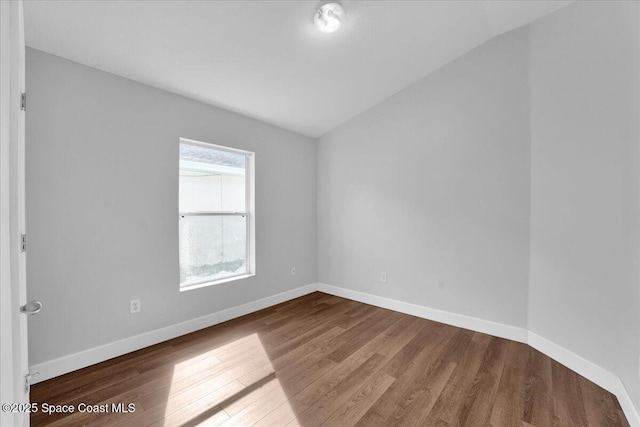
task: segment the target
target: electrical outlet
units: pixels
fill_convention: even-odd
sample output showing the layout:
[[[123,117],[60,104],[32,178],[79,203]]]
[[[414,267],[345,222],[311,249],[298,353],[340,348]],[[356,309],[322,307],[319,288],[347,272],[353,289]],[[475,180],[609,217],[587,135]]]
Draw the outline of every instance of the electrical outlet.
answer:
[[[293,276],[297,275],[296,274],[296,267],[291,267],[290,274]]]
[[[380,276],[380,280],[381,282],[385,282],[386,284],[387,280],[387,273],[385,272],[381,272]]]
[[[130,301],[130,313],[132,314],[139,313],[141,310],[141,300],[139,299],[134,299]]]

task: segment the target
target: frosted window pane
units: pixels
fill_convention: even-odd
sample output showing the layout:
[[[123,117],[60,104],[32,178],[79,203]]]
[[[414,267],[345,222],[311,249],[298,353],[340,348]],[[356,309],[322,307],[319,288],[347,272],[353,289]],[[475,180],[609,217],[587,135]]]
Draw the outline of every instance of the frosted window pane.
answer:
[[[180,251],[180,283],[183,284],[216,280],[244,273],[246,272],[246,218],[242,216],[228,216],[208,215],[206,216],[187,216],[180,218],[179,227]]]
[[[245,163],[246,159],[244,154],[235,153],[208,147],[207,147],[182,143],[180,145],[180,160],[193,161],[215,165],[233,167],[243,169],[245,169]]]

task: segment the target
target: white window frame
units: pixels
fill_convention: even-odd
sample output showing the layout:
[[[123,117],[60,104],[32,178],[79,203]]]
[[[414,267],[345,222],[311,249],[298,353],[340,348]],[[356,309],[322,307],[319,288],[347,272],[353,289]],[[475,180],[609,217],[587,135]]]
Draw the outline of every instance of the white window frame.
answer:
[[[178,204],[178,222],[183,216],[192,215],[234,215],[246,217],[246,272],[216,280],[209,280],[190,282],[183,284],[178,283],[180,292],[191,290],[248,278],[256,275],[255,246],[255,153],[253,152],[220,145],[183,138],[179,138],[178,151],[181,144],[191,145],[244,155],[246,159],[245,166],[245,211],[241,212],[214,211],[210,212],[180,212],[179,203]],[[178,173],[181,169],[180,162],[180,156],[178,152]]]

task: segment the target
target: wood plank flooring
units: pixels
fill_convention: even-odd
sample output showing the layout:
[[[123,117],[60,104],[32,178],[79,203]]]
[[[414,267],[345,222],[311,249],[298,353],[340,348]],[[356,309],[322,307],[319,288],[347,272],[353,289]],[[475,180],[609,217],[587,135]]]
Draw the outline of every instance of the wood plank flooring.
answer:
[[[288,302],[37,384],[31,390],[32,401],[52,405],[74,405],[74,413],[31,414],[32,425],[187,426],[503,426],[629,426],[615,396],[526,345],[316,292]],[[114,412],[111,404],[134,404],[135,412]],[[78,412],[81,403],[107,412]]]

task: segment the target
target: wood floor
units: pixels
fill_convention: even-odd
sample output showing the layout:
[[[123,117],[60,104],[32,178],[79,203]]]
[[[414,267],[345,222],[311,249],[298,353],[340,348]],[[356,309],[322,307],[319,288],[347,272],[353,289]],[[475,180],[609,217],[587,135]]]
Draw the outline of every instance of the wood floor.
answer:
[[[107,361],[33,386],[31,395],[33,402],[61,405],[101,405],[95,409],[108,408],[109,412],[99,413],[77,412],[31,415],[32,425],[213,426],[388,426],[403,425],[426,426],[629,426],[616,398],[608,392],[526,345],[316,292],[312,294],[203,330]],[[111,404],[135,404],[135,412],[125,413],[112,412]]]

